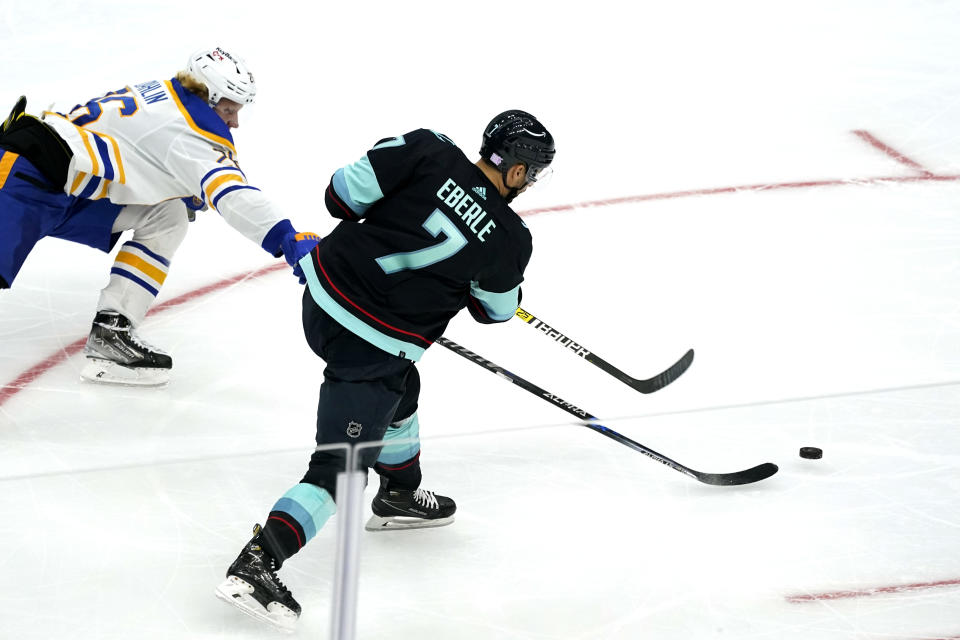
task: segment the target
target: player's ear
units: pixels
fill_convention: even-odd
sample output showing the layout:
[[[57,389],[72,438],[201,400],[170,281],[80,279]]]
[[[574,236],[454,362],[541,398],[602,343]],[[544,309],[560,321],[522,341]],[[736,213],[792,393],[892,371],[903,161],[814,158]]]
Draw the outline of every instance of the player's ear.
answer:
[[[522,163],[517,163],[510,167],[510,168],[507,172],[507,186],[514,188],[519,188],[525,184],[526,170],[526,165]]]

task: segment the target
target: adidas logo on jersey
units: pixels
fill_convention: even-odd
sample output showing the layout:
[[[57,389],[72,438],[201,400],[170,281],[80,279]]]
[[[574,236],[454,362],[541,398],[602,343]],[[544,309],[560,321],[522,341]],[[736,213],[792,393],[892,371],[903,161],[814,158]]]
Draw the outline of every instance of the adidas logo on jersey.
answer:
[[[479,186],[473,188],[473,192],[474,192],[479,195],[482,199],[486,200],[486,191],[485,187],[481,187]]]

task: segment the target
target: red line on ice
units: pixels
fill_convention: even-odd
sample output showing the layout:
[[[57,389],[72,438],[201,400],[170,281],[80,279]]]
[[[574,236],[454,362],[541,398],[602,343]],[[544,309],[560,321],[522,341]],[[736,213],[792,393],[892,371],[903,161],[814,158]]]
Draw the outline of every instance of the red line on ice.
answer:
[[[920,176],[901,176],[866,178],[839,179],[812,181],[759,184],[689,190],[631,196],[538,208],[518,212],[522,217],[542,213],[572,210],[582,208],[689,197],[736,193],[760,192],[774,190],[857,185],[861,186],[891,183],[903,183],[937,181],[953,181],[960,180],[960,175],[924,175]]]
[[[864,130],[854,130],[853,133],[875,148],[889,156],[898,162],[907,166],[920,172],[925,176],[934,176],[932,172],[926,169],[919,163],[881,141],[869,132]]]
[[[0,388],[0,407],[40,376],[54,367],[60,364],[82,350],[86,342],[86,336],[71,343],[39,363],[33,366],[9,383]],[[223,289],[244,280],[256,278],[271,272],[287,267],[286,263],[279,263],[227,278],[176,297],[155,306],[148,312],[148,316],[165,311],[218,290]]]
[[[59,351],[24,372],[11,382],[0,388],[0,407],[11,398],[45,372],[61,363],[81,350],[86,342],[86,338],[82,338],[64,347]]]
[[[939,581],[874,587],[863,589],[793,595],[785,597],[787,601],[793,603],[800,603],[866,597],[883,594],[902,593],[945,587],[960,586],[960,578]]]

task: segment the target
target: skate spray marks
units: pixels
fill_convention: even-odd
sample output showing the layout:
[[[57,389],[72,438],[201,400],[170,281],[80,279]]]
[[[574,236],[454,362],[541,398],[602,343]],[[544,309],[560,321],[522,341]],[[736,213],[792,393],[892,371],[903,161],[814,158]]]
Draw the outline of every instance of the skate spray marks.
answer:
[[[69,344],[39,363],[31,367],[14,379],[0,388],[0,407],[46,372],[67,360],[71,357],[82,351],[88,338],[84,337]],[[289,267],[285,263],[281,263],[236,275],[186,293],[156,305],[147,313],[147,317],[160,313],[175,307],[246,280],[257,278],[272,272]]]

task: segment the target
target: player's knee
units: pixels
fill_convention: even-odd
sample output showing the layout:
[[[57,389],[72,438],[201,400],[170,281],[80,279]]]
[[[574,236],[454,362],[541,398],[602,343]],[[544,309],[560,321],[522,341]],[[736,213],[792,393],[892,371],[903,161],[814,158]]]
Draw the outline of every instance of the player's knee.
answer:
[[[174,248],[179,246],[186,236],[189,222],[186,212],[186,207],[178,200],[165,202],[161,212],[157,215],[162,217],[158,221],[158,227],[166,237],[168,243],[172,244]]]
[[[134,228],[134,238],[139,241],[158,241],[162,243],[165,252],[171,253],[181,244],[185,237],[189,223],[185,207],[180,200],[170,200],[148,208],[141,217]]]
[[[185,238],[189,224],[189,220],[187,217],[185,207],[180,206],[176,212],[171,215],[171,229],[170,234],[172,239],[176,242],[176,246],[179,246]]]
[[[327,491],[336,502],[336,478],[337,472],[330,473],[330,470],[322,469],[316,469],[311,467],[303,477],[300,482],[311,484]]]
[[[411,365],[399,380],[399,384],[395,387],[402,394],[398,405],[390,420],[391,424],[390,427],[394,429],[401,423],[405,422],[415,415],[418,409],[418,402],[420,390],[420,381],[419,374],[415,366]],[[388,386],[391,381],[387,380]]]
[[[336,501],[337,475],[345,471],[346,461],[345,451],[337,449],[328,451],[315,451],[311,457],[308,469],[301,482],[315,485],[327,491]]]

